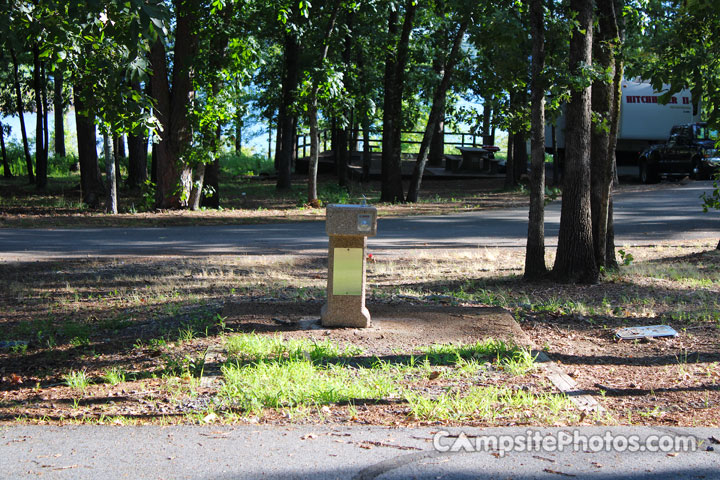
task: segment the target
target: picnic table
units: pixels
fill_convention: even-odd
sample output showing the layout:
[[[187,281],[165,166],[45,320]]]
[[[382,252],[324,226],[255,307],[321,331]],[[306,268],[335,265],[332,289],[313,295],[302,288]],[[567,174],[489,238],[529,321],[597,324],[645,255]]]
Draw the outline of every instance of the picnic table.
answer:
[[[461,152],[462,156],[460,162],[448,160],[448,170],[457,171],[482,171],[490,173],[497,173],[498,161],[494,159],[494,152],[499,151],[498,147],[492,146],[484,146],[482,147],[455,147]]]

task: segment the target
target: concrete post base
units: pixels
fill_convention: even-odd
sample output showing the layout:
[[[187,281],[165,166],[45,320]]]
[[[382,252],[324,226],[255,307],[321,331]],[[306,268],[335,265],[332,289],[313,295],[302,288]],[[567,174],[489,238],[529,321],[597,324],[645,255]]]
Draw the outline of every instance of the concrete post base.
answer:
[[[338,306],[338,297],[335,304],[332,309],[328,304],[323,305],[321,312],[321,321],[323,326],[330,327],[341,327],[366,328],[371,326],[371,317],[367,308],[363,306],[358,309],[357,306],[345,307]]]
[[[321,320],[323,326],[362,328],[369,327],[371,322],[370,314],[365,305],[365,297],[366,283],[365,276],[366,238],[359,236],[331,236],[329,240],[329,253],[327,301],[321,311]]]

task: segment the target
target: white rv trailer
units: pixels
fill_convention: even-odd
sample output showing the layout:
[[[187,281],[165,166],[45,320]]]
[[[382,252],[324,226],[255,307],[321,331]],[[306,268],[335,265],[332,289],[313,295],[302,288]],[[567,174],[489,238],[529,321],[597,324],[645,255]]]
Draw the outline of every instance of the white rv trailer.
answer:
[[[683,90],[673,95],[669,102],[665,104],[659,103],[658,98],[668,90],[655,91],[650,84],[637,79],[622,81],[622,96],[616,152],[620,174],[638,174],[638,155],[650,145],[666,141],[672,126],[700,121],[700,109],[693,106],[690,90]],[[561,114],[556,123],[556,137],[558,152],[563,158],[565,145],[565,117]],[[553,153],[551,128],[549,124],[546,128],[546,152]]]

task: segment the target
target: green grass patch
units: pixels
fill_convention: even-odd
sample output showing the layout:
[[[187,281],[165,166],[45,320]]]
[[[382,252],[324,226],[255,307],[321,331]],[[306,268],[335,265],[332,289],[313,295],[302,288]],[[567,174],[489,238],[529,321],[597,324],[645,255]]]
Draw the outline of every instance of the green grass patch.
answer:
[[[222,404],[249,413],[260,413],[264,408],[281,409],[296,412],[323,405],[364,403],[384,400],[407,401],[412,414],[419,418],[464,418],[475,413],[496,417],[506,410],[534,403],[543,406],[538,415],[554,413],[562,402],[555,397],[516,392],[493,387],[488,390],[478,387],[467,388],[467,381],[489,370],[488,363],[495,366],[494,375],[524,375],[535,368],[534,358],[529,351],[505,342],[492,340],[470,344],[442,344],[423,347],[417,355],[400,354],[381,358],[360,356],[363,350],[353,345],[342,346],[328,340],[317,342],[306,339],[286,339],[278,335],[244,334],[226,338],[226,349],[231,360],[222,367],[224,382],[218,394]],[[428,393],[426,381],[441,378],[443,393]]]
[[[126,381],[126,374],[122,368],[116,367],[112,367],[105,370],[103,377],[106,383],[113,385],[117,385]]]
[[[74,370],[62,376],[63,380],[68,387],[82,391],[86,390],[90,384],[90,380],[88,376],[84,370],[80,371],[74,371]]]
[[[228,355],[247,362],[252,361],[277,360],[283,359],[288,360],[305,359],[313,362],[341,358],[348,358],[362,354],[362,349],[355,346],[341,346],[329,340],[314,341],[306,339],[284,339],[281,335],[265,336],[254,334],[244,334],[226,338],[225,347]]]
[[[566,410],[572,410],[572,405],[566,396],[546,393],[537,394],[522,390],[515,390],[505,387],[491,387],[476,387],[444,393],[434,397],[430,397],[412,391],[405,393],[405,398],[409,404],[413,416],[419,419],[428,420],[466,420],[474,418],[481,418],[493,421],[522,418],[529,420],[540,420],[546,422],[551,422],[555,419],[567,416]]]
[[[331,364],[321,366],[309,360],[295,358],[282,361],[261,361],[251,364],[230,364],[223,367],[224,384],[218,394],[235,407],[244,411],[257,412],[265,408],[279,408],[303,406],[316,406],[361,400],[376,400],[398,396],[402,391],[395,376],[386,371],[366,368],[349,368],[344,366]]]

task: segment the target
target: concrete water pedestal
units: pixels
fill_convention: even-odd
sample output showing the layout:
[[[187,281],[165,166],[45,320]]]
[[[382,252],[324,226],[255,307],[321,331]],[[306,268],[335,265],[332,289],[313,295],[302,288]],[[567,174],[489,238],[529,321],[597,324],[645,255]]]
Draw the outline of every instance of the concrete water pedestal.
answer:
[[[364,328],[370,326],[371,320],[370,314],[365,305],[366,279],[365,270],[367,237],[377,235],[377,208],[366,205],[338,205],[332,204],[327,206],[326,215],[326,231],[329,236],[327,303],[321,309],[322,326],[330,326]]]

